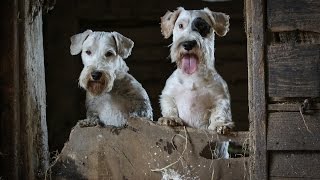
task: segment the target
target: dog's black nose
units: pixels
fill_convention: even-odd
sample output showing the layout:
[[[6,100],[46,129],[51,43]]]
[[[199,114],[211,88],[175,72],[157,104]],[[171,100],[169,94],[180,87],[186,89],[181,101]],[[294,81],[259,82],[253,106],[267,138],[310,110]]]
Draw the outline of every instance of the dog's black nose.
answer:
[[[91,74],[93,80],[95,80],[95,81],[100,79],[102,75],[102,73],[98,71],[93,71]]]
[[[204,37],[208,34],[210,33],[211,27],[205,20],[199,17],[195,19],[194,19],[191,26],[192,30],[195,31],[199,32],[202,37]]]
[[[190,41],[186,41],[182,43],[182,47],[183,46],[185,50],[189,51],[198,43],[194,40]]]

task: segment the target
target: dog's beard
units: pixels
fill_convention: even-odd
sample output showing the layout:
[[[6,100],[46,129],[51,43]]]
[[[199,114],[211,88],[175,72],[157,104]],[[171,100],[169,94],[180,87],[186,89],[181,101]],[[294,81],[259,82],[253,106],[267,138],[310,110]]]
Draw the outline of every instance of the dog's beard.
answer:
[[[106,88],[106,84],[107,84],[105,76],[102,76],[100,80],[92,80],[90,79],[87,84],[87,89],[90,93],[91,95],[96,96],[100,95]]]
[[[104,92],[110,92],[112,89],[115,77],[110,74],[103,72],[101,77],[99,80],[95,80],[89,75],[92,73],[88,73],[90,74],[86,76],[85,77],[81,82],[83,83],[80,83],[81,87],[85,89],[87,91],[93,96],[97,96],[102,94]]]

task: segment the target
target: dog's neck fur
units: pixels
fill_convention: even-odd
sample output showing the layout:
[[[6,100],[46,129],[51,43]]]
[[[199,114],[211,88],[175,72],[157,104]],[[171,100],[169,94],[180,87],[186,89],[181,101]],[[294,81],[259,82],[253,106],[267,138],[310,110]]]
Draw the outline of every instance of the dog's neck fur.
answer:
[[[118,67],[115,71],[115,80],[124,78],[127,73],[128,73],[129,69],[129,68],[126,64],[122,58],[120,58],[118,59],[119,63],[119,69]]]

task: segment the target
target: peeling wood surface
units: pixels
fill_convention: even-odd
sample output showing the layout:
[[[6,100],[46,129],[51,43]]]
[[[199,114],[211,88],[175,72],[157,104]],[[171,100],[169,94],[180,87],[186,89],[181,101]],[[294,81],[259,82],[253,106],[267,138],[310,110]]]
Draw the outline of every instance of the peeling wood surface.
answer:
[[[299,112],[283,112],[269,113],[268,122],[267,145],[268,150],[320,150],[320,111],[312,111],[314,112],[309,112],[303,115],[304,120]]]
[[[288,0],[267,0],[268,26],[269,29],[274,32],[285,31],[292,31],[297,30],[317,32],[320,33],[320,27],[319,29],[320,19],[320,0],[294,0],[296,1]]]
[[[268,71],[269,77],[268,81],[269,97],[320,97],[320,44],[309,45],[289,44],[283,44],[281,45],[275,45],[269,46],[267,51],[268,55]]]
[[[316,151],[314,152],[292,152],[288,151],[290,152],[275,152],[271,155],[270,160],[270,179],[287,179],[291,178],[302,179],[320,179],[320,173],[319,169],[320,165],[320,153]]]
[[[248,54],[248,79],[249,111],[249,119],[251,138],[250,137],[252,152],[250,159],[250,179],[255,179],[264,180],[268,178],[267,152],[266,145],[266,98],[265,75],[265,5],[266,4],[264,0],[245,0],[246,18],[246,25]]]
[[[182,179],[192,178],[199,179],[211,179],[211,175],[215,179],[226,179],[231,180],[248,179],[248,166],[247,158],[221,159],[212,159],[210,148],[214,149],[215,142],[220,141],[231,141],[240,144],[244,144],[248,139],[248,133],[244,132],[239,132],[229,136],[221,136],[208,131],[186,128],[185,132],[183,128],[174,128],[156,125],[149,121],[138,119],[129,120],[128,127],[118,130],[107,128],[92,127],[86,128],[82,128],[75,126],[70,135],[69,142],[66,143],[56,163],[52,168],[52,175],[53,179],[66,179],[70,178],[87,179],[161,179],[165,172],[152,172],[152,169],[160,169],[178,160],[182,154],[182,159],[172,166],[167,169],[173,171],[181,175]],[[185,149],[186,141],[185,136],[187,135],[187,148]]]

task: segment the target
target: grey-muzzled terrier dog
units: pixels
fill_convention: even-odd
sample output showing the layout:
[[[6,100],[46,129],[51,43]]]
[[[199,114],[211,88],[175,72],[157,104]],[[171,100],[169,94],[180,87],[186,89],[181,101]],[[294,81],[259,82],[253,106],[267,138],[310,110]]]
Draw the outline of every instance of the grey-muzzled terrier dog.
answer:
[[[208,129],[216,131],[222,134],[227,133],[233,126],[230,104],[230,97],[227,85],[223,78],[219,75],[214,66],[215,62],[214,49],[215,51],[215,34],[224,37],[229,30],[229,16],[223,13],[210,11],[207,7],[201,10],[188,10],[181,7],[172,12],[168,11],[161,19],[161,31],[165,39],[173,35],[173,40],[170,50],[171,61],[177,63],[177,68],[168,79],[160,97],[160,103],[162,115],[158,122],[163,125],[185,125],[197,128]]]
[[[75,35],[70,38],[71,42],[70,51],[71,55],[78,55],[81,51],[81,56],[84,67],[79,78],[79,85],[86,90],[86,97],[87,119],[79,122],[80,126],[111,125],[109,126],[121,127],[125,125],[129,117],[142,117],[152,119],[152,110],[149,98],[145,90],[139,82],[132,76],[128,72],[129,69],[124,61],[131,53],[134,43],[133,41],[117,32],[93,32],[91,29]]]

